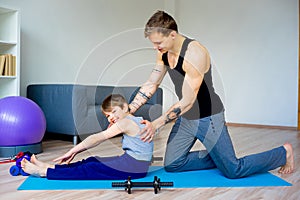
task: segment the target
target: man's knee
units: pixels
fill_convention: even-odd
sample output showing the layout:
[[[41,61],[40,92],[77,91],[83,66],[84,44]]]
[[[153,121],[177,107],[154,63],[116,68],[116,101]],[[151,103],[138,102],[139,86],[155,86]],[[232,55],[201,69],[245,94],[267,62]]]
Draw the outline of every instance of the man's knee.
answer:
[[[165,165],[164,167],[165,171],[170,172],[175,172],[180,171],[178,170],[179,166],[173,165]]]
[[[174,172],[179,171],[178,169],[182,166],[181,162],[176,161],[170,162],[171,161],[167,162],[169,160],[165,160],[164,165],[164,167],[165,171],[170,172]]]
[[[243,176],[243,175],[240,170],[233,168],[225,170],[221,170],[224,176],[230,179],[235,179],[242,178]]]

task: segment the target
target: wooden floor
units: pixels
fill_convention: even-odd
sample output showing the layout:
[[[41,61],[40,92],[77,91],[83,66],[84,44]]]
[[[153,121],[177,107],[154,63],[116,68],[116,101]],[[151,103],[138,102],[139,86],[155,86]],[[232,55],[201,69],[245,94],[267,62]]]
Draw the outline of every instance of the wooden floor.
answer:
[[[300,156],[300,133],[294,130],[287,130],[260,128],[234,127],[230,126],[229,129],[235,148],[237,155],[241,156],[266,150],[282,145],[285,142],[291,142],[294,148],[296,168],[294,174],[284,175],[278,174],[276,169],[271,172],[294,185],[290,187],[263,187],[241,188],[208,188],[186,189],[169,189],[163,188],[158,194],[154,194],[152,189],[135,189],[131,195],[122,190],[86,190],[68,191],[64,190],[58,191],[18,191],[17,189],[26,178],[22,176],[14,177],[9,174],[8,170],[14,163],[6,164],[0,164],[0,199],[7,200],[12,199],[16,200],[20,199],[24,199],[28,200],[33,199],[57,199],[61,200],[72,199],[106,199],[125,199],[166,199],[184,199],[186,200],[193,199],[197,200],[214,199],[268,199],[274,200],[279,199],[284,199],[293,200],[300,199],[300,170],[299,166]],[[62,154],[72,147],[71,141],[63,140],[48,140],[43,141],[43,152],[37,156],[40,160],[49,162],[53,159]],[[122,152],[120,148],[120,137],[109,140],[98,147],[90,151],[81,154],[76,157],[76,161],[91,155],[108,156],[118,154]],[[163,156],[165,148],[166,140],[170,126],[164,129],[155,139],[155,156]],[[197,143],[194,149],[202,148],[201,144]],[[152,165],[162,165],[162,162],[158,161]]]

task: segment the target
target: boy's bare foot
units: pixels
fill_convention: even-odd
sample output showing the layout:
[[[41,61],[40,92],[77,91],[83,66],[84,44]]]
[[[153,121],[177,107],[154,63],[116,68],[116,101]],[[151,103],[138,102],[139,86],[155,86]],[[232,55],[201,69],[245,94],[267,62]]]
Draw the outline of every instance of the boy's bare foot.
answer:
[[[47,168],[40,167],[32,163],[31,162],[24,158],[21,162],[21,166],[24,172],[25,172],[32,175],[36,176],[45,177],[46,175]]]
[[[35,155],[33,154],[31,157],[30,162],[34,164],[39,167],[46,168],[54,168],[54,165],[49,164],[41,161],[37,159]]]
[[[286,164],[280,168],[278,172],[284,174],[288,174],[293,172],[294,168],[294,158],[292,145],[290,143],[286,143],[282,146],[285,148],[286,152]]]

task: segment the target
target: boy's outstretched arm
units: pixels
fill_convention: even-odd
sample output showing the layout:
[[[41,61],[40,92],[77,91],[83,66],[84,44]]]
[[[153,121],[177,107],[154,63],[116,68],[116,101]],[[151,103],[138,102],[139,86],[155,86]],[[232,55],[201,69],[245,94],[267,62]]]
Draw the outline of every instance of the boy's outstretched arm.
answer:
[[[88,136],[87,138],[77,145],[72,148],[66,153],[64,155],[57,158],[52,161],[59,163],[57,164],[60,164],[65,162],[68,164],[70,163],[77,154],[82,152],[86,150],[94,147],[98,145],[104,141],[117,135],[123,132],[122,131],[117,124],[114,124],[104,131]]]

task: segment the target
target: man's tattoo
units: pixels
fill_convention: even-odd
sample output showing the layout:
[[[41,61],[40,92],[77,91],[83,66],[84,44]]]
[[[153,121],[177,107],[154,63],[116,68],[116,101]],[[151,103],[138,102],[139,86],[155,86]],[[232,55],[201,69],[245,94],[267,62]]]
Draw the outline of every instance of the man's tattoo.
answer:
[[[137,103],[133,101],[132,100],[131,104],[133,107],[138,108],[141,106]]]
[[[160,74],[161,70],[155,68],[151,71],[155,72],[159,72]]]
[[[178,118],[181,112],[181,108],[180,107],[176,107],[178,108],[175,108],[169,113],[168,114],[166,117],[165,124],[166,124]]]
[[[144,99],[149,100],[151,97],[148,96],[144,93],[140,91],[138,92]]]

